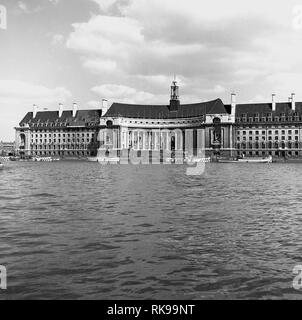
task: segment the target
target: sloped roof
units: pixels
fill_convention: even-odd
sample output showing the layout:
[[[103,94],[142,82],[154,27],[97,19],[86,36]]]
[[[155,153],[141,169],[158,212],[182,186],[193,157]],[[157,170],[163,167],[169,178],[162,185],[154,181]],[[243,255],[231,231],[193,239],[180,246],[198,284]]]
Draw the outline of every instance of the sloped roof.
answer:
[[[217,99],[212,101],[193,104],[188,104],[180,105],[177,111],[170,111],[170,105],[139,105],[131,104],[113,103],[112,105],[105,115],[107,117],[115,117],[134,118],[157,119],[181,118],[185,118],[196,117],[201,116],[205,114],[218,114],[227,113],[223,103],[220,99]]]
[[[273,116],[280,116],[284,113],[286,115],[291,115],[296,112],[300,114],[302,114],[302,102],[296,102],[296,111],[292,111],[292,107],[290,102],[285,102],[287,103],[276,103],[276,111],[272,112],[272,103],[268,103],[246,104],[238,104],[236,107],[236,117],[240,117],[244,114],[246,114],[248,118],[250,116],[254,118],[255,114],[259,113],[259,115],[265,114],[272,113],[272,117]]]
[[[27,124],[31,125],[33,124],[46,123],[67,124],[71,126],[74,125],[78,126],[80,125],[84,125],[87,123],[98,123],[101,115],[101,110],[78,110],[75,117],[72,116],[72,111],[63,111],[61,118],[58,111],[50,111],[38,112],[33,120],[33,112],[28,112],[21,122],[20,121],[20,126]]]

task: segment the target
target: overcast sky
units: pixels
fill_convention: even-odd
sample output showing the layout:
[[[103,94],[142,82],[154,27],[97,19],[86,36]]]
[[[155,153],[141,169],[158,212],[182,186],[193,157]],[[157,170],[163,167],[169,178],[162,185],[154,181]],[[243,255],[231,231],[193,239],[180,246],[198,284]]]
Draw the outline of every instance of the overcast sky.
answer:
[[[83,109],[99,107],[101,99],[138,103],[168,103],[170,83],[175,73],[181,85],[180,95],[183,103],[203,101],[220,97],[224,103],[229,103],[231,90],[236,92],[238,102],[270,101],[272,92],[276,92],[278,100],[286,101],[291,92],[296,92],[298,100],[302,100],[302,21],[299,17],[299,5],[302,9],[302,0],[289,1],[257,0],[98,0],[0,0],[0,4],[7,8],[7,29],[0,32],[0,140],[14,140],[14,128],[34,103],[41,107],[56,110],[61,101],[68,110],[74,101]]]

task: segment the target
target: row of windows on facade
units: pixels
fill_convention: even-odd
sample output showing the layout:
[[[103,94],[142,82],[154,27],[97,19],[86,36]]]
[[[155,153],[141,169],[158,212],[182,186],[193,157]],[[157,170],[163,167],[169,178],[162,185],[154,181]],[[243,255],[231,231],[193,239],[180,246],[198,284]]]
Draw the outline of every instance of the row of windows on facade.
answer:
[[[267,141],[265,140],[272,141],[273,139],[273,137],[269,136],[266,140],[266,137],[264,136],[262,136],[261,139],[258,137],[252,138],[254,137],[249,137],[249,141],[260,141],[258,140]],[[275,141],[280,141],[278,140],[287,141],[285,140],[291,141],[293,140],[292,136],[286,136],[288,137],[282,136],[280,140],[279,136],[275,136]],[[237,137],[237,141],[247,141],[247,138],[245,137]],[[299,137],[297,136],[293,137],[295,138],[294,141],[299,141]]]
[[[302,121],[302,117],[296,116],[277,116],[273,117],[272,116],[268,117],[238,117],[236,118],[236,122],[251,122],[249,123],[256,122],[289,122],[294,121],[299,122],[297,121]]]
[[[81,127],[79,128],[73,128],[61,129],[51,130],[43,129],[33,130],[29,131],[33,134],[40,133],[48,134],[47,133],[66,133],[92,133],[96,132],[96,129],[89,129]],[[25,130],[21,130],[22,133]]]
[[[200,123],[201,120],[202,122],[205,118],[203,114],[202,116],[198,116],[198,120],[192,120],[174,121],[164,121],[164,122],[166,125],[185,124]],[[159,125],[163,123],[159,121],[156,122],[152,121],[130,121],[132,120],[128,121],[131,124],[143,124],[145,125],[150,124],[152,125],[157,124]]]
[[[50,146],[41,145],[37,146],[31,146],[31,150],[86,150],[87,148],[87,146],[83,145],[73,145],[67,146],[69,145],[63,146],[55,146],[57,147]]]
[[[280,147],[283,148],[287,148],[291,149],[292,148],[297,149],[299,148],[299,144],[298,142],[292,143],[291,142],[285,143],[284,142],[280,143],[275,143],[269,142],[268,144],[264,143],[238,143],[237,145],[237,149],[261,149],[267,149],[265,148],[272,149],[279,149]]]
[[[68,140],[64,139],[48,139],[48,140],[46,139],[42,140],[44,139],[37,140],[39,139],[32,139],[31,142],[33,144],[39,144],[46,143],[44,144],[50,143],[48,144],[55,143],[53,144],[60,143],[83,143],[87,142],[88,143],[95,142],[96,140],[97,139],[90,140],[92,139],[66,139]]]
[[[277,135],[281,134],[283,135],[287,134],[286,133],[290,135],[293,134],[293,130],[275,130],[274,133]],[[251,135],[256,134],[254,135],[259,135],[260,133],[260,131],[256,131],[258,130],[254,131],[249,131],[248,134]],[[247,133],[247,131],[237,131],[238,136],[239,134],[246,135]],[[273,133],[273,130],[269,130],[267,131],[268,135],[272,135]],[[261,133],[262,135],[266,135],[266,131],[262,130]],[[294,134],[299,134],[299,130],[294,130]]]
[[[278,151],[269,151],[268,153],[264,151],[261,152],[257,151],[241,152],[242,151],[238,152],[238,155],[240,155],[242,154],[246,156],[248,155],[251,156],[258,156],[263,155],[261,156],[266,156],[267,154],[273,156],[280,156],[280,152]],[[292,156],[298,157],[299,155],[299,151],[285,151],[286,155],[291,157]]]
[[[93,153],[95,152],[87,151],[33,151],[32,154],[32,156],[87,156],[95,154]]]
[[[36,123],[30,123],[26,124],[26,123],[21,124],[21,127],[27,127],[25,126],[34,127],[65,127],[75,125],[75,123],[61,122],[62,123],[57,122],[53,123],[42,123],[38,122]],[[85,123],[84,125],[88,127],[94,127],[98,125],[98,122],[87,122],[81,121],[81,123]]]
[[[66,133],[57,133],[59,134],[54,133],[54,134],[49,133],[46,133],[42,134],[32,134],[33,139],[34,138],[38,138],[38,137],[42,138],[51,137],[59,137],[57,138],[64,137],[62,138],[69,137],[85,137],[86,135],[87,139],[89,137],[93,137],[96,135],[93,133],[81,133],[83,134],[78,133],[74,134],[76,133],[69,134],[71,133],[64,134]]]

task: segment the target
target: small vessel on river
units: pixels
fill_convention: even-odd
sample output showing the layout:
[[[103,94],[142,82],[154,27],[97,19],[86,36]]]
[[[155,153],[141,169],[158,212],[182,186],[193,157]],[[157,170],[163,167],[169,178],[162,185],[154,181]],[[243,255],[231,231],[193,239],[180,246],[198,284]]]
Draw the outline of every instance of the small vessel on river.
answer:
[[[272,163],[273,161],[272,155],[267,157],[263,158],[249,157],[251,158],[246,157],[233,159],[218,159],[217,161],[220,163]]]

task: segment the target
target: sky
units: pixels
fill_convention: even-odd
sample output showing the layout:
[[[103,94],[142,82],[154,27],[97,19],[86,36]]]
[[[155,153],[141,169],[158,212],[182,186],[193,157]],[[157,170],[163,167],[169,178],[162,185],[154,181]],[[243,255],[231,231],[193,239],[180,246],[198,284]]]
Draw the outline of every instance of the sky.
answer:
[[[175,74],[180,84],[180,98],[182,103],[191,103],[221,98],[225,104],[229,104],[231,91],[237,93],[237,103],[256,102],[270,102],[272,93],[276,93],[278,101],[287,101],[291,93],[295,92],[298,100],[302,101],[302,0],[240,0],[61,0],[0,0],[0,141],[14,141],[14,129],[35,103],[40,109],[57,110],[59,103],[63,103],[66,110],[71,110],[73,102],[77,102],[80,109],[100,108],[102,99],[107,99],[111,102],[168,104],[171,81]],[[6,12],[7,27],[3,28],[3,7]]]

